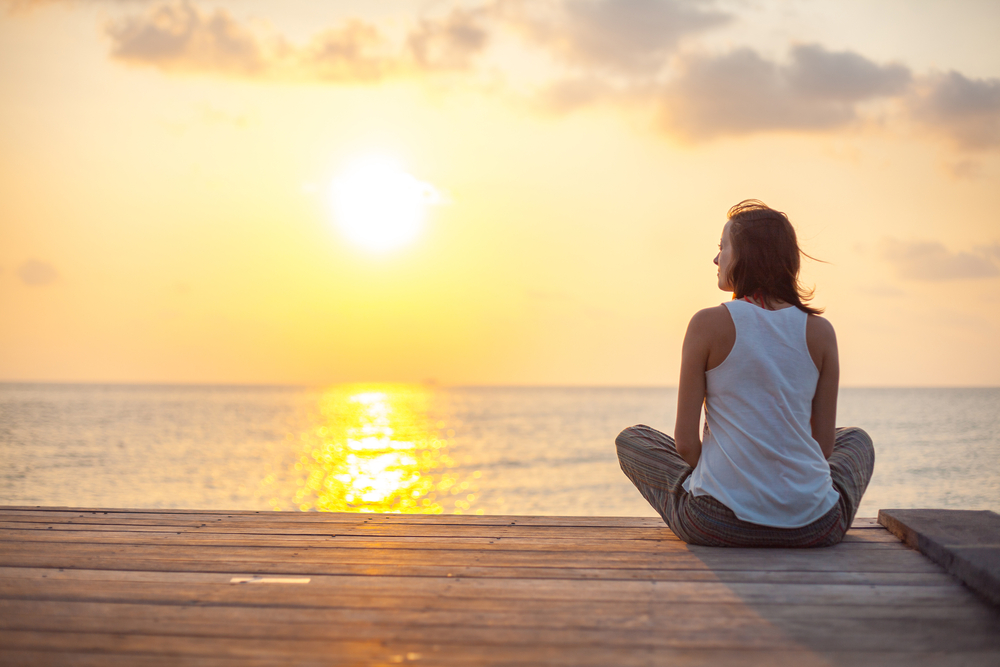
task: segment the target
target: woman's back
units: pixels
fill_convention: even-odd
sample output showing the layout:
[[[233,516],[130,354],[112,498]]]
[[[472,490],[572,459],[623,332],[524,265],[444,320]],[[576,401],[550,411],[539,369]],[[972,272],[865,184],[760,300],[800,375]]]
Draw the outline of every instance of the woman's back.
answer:
[[[804,526],[824,515],[837,501],[826,459],[818,442],[812,437],[810,421],[819,372],[808,347],[806,331],[809,315],[795,307],[769,311],[741,300],[725,304],[735,330],[735,339],[723,362],[706,372],[706,418],[708,429],[697,466],[683,487],[695,496],[709,495],[723,502],[742,520],[763,525],[790,528]]]

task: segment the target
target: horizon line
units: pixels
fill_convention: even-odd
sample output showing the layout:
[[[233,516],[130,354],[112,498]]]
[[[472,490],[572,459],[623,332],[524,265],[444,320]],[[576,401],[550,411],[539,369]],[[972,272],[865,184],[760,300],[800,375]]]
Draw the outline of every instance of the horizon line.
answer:
[[[348,385],[406,385],[440,389],[620,389],[677,390],[677,384],[590,384],[516,383],[450,384],[431,380],[419,381],[373,380],[342,381],[323,383],[226,382],[131,381],[53,380],[16,380],[0,379],[0,386],[5,385],[121,387],[205,388],[292,389],[320,389]],[[1000,389],[1000,385],[919,384],[909,385],[867,384],[844,384],[839,389]]]

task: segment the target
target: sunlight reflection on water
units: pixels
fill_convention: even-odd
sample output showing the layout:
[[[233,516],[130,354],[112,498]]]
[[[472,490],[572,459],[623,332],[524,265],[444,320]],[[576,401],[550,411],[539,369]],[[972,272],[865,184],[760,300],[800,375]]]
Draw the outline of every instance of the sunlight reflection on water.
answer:
[[[376,385],[341,385],[326,390],[319,400],[319,424],[300,434],[295,460],[290,462],[280,455],[274,469],[262,481],[258,495],[267,498],[271,509],[378,512],[461,513],[471,511],[477,498],[475,482],[481,475],[480,471],[455,471],[447,440],[439,434],[445,422],[432,423],[428,408],[431,391],[421,385],[380,384]]]

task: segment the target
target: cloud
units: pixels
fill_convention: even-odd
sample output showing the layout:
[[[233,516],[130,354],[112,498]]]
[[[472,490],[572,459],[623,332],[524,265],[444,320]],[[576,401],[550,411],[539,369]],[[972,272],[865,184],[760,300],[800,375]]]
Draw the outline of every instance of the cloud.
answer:
[[[408,36],[407,45],[414,60],[423,70],[462,70],[471,67],[474,57],[484,51],[490,41],[490,31],[487,25],[490,13],[488,7],[477,10],[455,9],[440,20],[421,20],[418,25]]]
[[[831,52],[818,45],[798,45],[792,49],[792,63],[786,70],[789,88],[800,96],[829,100],[855,102],[878,97],[895,95],[906,91],[912,78],[909,68],[899,64],[879,65],[853,52]]]
[[[51,265],[45,262],[34,259],[30,259],[19,266],[17,270],[17,275],[24,284],[30,286],[43,286],[51,284],[57,280],[59,275],[55,268]]]
[[[1000,79],[970,79],[954,70],[944,74],[934,75],[924,80],[911,103],[912,113],[918,122],[946,136],[959,148],[969,150],[980,150],[1000,146]]]
[[[366,83],[429,72],[469,70],[476,56],[489,44],[489,9],[470,10],[455,9],[443,16],[418,20],[400,44],[389,40],[375,24],[352,18],[319,32],[303,45],[293,44],[280,35],[265,32],[240,22],[224,10],[204,11],[188,0],[156,4],[143,13],[106,23],[105,31],[111,41],[111,56],[118,61],[165,70],[278,80],[310,80],[341,83]]]
[[[909,69],[895,64],[881,66],[853,52],[831,52],[818,45],[806,45],[792,49],[790,63],[785,65],[767,60],[751,49],[741,48],[719,56],[694,55],[681,60],[679,76],[665,87],[660,97],[662,120],[664,128],[689,140],[706,140],[719,136],[783,130],[822,130],[844,125],[858,119],[857,103],[898,94],[910,81]]]
[[[170,0],[157,3],[119,0],[118,6],[154,4],[145,11],[108,22],[104,28],[112,43],[112,56],[120,61],[152,66],[165,70],[235,75],[370,81],[390,76],[471,69],[474,59],[488,47],[494,34],[507,27],[520,34],[543,53],[551,53],[568,64],[631,75],[662,68],[665,59],[683,37],[732,20],[728,14],[705,8],[705,3],[674,0],[488,0],[477,7],[454,7],[444,13],[418,19],[399,44],[389,44],[375,24],[351,18],[316,35],[305,47],[296,47],[280,36],[260,34],[222,9],[207,11],[191,0]],[[16,0],[12,7],[23,7],[75,0]]]
[[[351,20],[340,26],[324,31],[314,37],[304,49],[297,53],[285,53],[284,63],[273,63],[272,67],[284,69],[285,73],[334,82],[346,82],[350,81],[365,82],[377,81],[396,72],[400,68],[393,58],[384,53],[387,43],[384,37],[374,26],[359,20]]]
[[[500,3],[500,13],[533,42],[555,53],[567,63],[604,70],[619,71],[633,75],[658,70],[664,65],[665,59],[683,37],[726,23],[732,19],[728,14],[701,8],[700,3],[677,0],[567,0],[563,2]]]
[[[995,242],[991,245],[976,246],[975,252],[985,257],[987,257],[1000,264],[1000,243]]]
[[[907,279],[927,281],[941,281],[988,278],[1000,275],[1000,266],[996,263],[1000,256],[1000,246],[996,245],[977,248],[975,253],[962,251],[952,252],[939,242],[928,241],[918,242],[907,242],[894,239],[883,239],[881,246],[882,256],[894,266],[901,277]]]
[[[265,56],[257,38],[222,9],[210,14],[203,12],[185,0],[176,3],[157,5],[141,16],[131,16],[107,25],[106,31],[112,42],[112,57],[125,62],[148,64],[167,70],[205,70],[241,74],[259,73],[265,67]]]

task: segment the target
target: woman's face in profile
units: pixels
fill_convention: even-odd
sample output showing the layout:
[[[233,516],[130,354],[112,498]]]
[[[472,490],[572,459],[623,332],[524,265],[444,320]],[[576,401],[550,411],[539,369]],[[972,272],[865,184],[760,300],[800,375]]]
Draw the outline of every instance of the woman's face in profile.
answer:
[[[727,221],[723,229],[719,247],[719,252],[713,261],[718,267],[718,286],[720,290],[728,291],[732,291],[733,288],[729,280],[730,270],[734,257],[730,234],[731,221]]]

